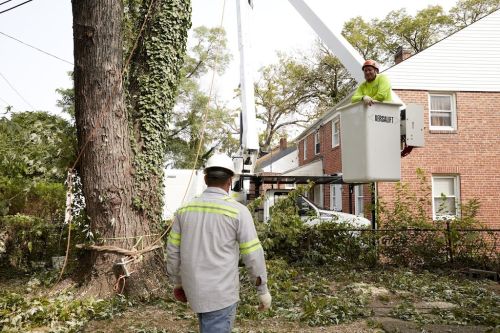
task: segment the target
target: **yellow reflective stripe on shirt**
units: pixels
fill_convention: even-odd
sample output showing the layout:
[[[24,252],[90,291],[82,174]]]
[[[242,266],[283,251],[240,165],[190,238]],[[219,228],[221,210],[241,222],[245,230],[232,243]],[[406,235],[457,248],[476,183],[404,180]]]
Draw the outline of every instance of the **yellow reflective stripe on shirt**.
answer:
[[[241,254],[245,255],[248,254],[249,254],[261,248],[262,248],[261,244],[258,238],[248,242],[242,243],[239,244]]]
[[[233,193],[232,196],[234,197],[229,196],[225,196],[223,199],[224,201],[235,202],[236,202],[236,198],[238,197],[238,193]]]
[[[224,205],[208,202],[204,202],[198,201],[200,202],[192,202],[178,210],[178,213],[182,213],[190,211],[193,212],[205,212],[226,215],[230,217],[236,218],[238,216],[239,210],[230,206]]]
[[[181,234],[173,231],[171,231],[168,238],[168,243],[179,246],[181,242]]]

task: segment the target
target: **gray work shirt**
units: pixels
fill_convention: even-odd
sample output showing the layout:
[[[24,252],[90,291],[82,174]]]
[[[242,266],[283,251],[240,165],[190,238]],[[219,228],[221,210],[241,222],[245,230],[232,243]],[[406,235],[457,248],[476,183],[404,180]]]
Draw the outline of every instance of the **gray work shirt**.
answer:
[[[239,278],[238,263],[240,254],[254,284],[259,276],[262,282],[257,288],[257,293],[262,294],[267,292],[267,275],[263,250],[257,235],[252,216],[247,208],[228,196],[227,192],[217,187],[208,187],[199,198],[195,198],[176,212],[167,243],[167,271],[172,282],[178,285],[182,285],[189,303],[195,313],[204,313],[222,309],[239,301]]]

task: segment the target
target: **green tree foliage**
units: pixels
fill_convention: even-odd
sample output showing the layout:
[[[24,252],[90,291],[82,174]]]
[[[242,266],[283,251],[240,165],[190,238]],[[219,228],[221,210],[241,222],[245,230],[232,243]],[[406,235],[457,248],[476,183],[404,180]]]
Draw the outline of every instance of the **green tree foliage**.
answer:
[[[317,100],[317,108],[323,113],[346,97],[355,86],[355,82],[337,57],[333,55],[331,51],[322,43],[317,43],[314,53],[313,62],[310,66],[309,75],[305,77],[306,83],[311,85],[311,89]]]
[[[306,78],[310,76],[310,69],[307,64],[298,61],[292,57],[280,53],[278,63],[269,65],[264,67],[260,70],[260,78],[256,84],[255,90],[255,94],[257,109],[256,117],[266,126],[260,142],[261,149],[267,151],[273,142],[278,133],[293,125],[305,126],[310,120],[318,116],[314,107],[314,103],[317,99],[312,90],[311,82]]]
[[[210,28],[203,26],[193,29],[192,40],[194,41],[190,44],[194,44],[184,58],[184,65],[182,69],[181,84],[192,78],[199,78],[206,74],[211,70],[215,70],[219,74],[223,74],[231,60],[231,56],[227,49],[227,41],[225,29],[218,27]]]
[[[346,22],[341,33],[365,59],[371,58],[383,63],[392,64],[394,56],[399,46],[411,50],[413,54],[417,53],[452,33],[470,24],[500,8],[500,0],[459,0],[447,15],[440,5],[426,7],[418,12],[413,16],[407,13],[405,9],[394,10],[390,12],[382,19],[374,19],[368,22],[364,21],[362,17],[355,17]]]
[[[60,100],[59,98],[56,102],[56,106],[60,107],[62,111],[70,116],[74,121],[75,113],[75,107],[74,105],[75,101],[75,96],[74,87],[70,87],[72,88],[62,88],[56,89],[56,91],[60,96]],[[68,72],[68,74],[69,75],[73,83],[73,72]]]
[[[459,29],[471,24],[475,22],[481,18],[500,8],[500,0],[459,0],[455,6],[450,10],[450,15],[454,21],[454,25]]]
[[[257,110],[257,119],[261,120],[265,126],[264,132],[260,138],[260,146],[265,151],[274,144],[279,134],[284,135],[291,126],[300,126],[304,127],[326,110],[337,103],[348,94],[353,87],[354,82],[338,59],[331,54],[324,46],[318,44],[313,57],[304,56],[301,60],[285,54],[279,54],[278,63],[263,67],[260,71],[260,78],[256,84],[255,91]]]
[[[168,128],[169,142],[167,149],[167,162],[172,166],[178,168],[193,168],[195,161],[199,144],[203,140],[196,166],[202,165],[204,160],[215,147],[229,153],[235,152],[238,146],[237,140],[234,136],[238,131],[235,121],[238,111],[230,109],[215,96],[209,96],[200,88],[200,81],[213,71],[222,75],[226,69],[231,57],[227,49],[227,42],[225,30],[221,28],[209,28],[202,26],[194,29],[192,37],[192,46],[187,52],[182,70],[179,90],[172,116],[172,121]],[[202,138],[202,130],[204,126],[204,132]]]
[[[452,19],[446,14],[441,6],[436,6],[430,6],[417,12],[415,16],[408,15],[405,9],[390,12],[384,20],[378,22],[378,28],[384,33],[385,41],[385,45],[390,53],[394,54],[397,47],[401,46],[410,48],[416,54],[441,39],[450,33],[452,29]]]
[[[62,118],[42,112],[23,112],[12,114],[11,118],[4,117],[0,119],[0,215],[13,215],[19,213],[37,216],[51,221],[55,214],[61,210],[64,205],[64,187],[63,183],[66,177],[66,172],[75,158],[76,137],[74,127]]]
[[[372,20],[369,22],[365,22],[362,17],[358,16],[346,21],[343,27],[342,34],[357,51],[361,54],[364,59],[383,59],[383,45],[380,44],[383,40],[381,32],[377,27],[377,20]]]
[[[345,23],[342,33],[345,38],[366,58],[370,58],[385,63],[392,63],[394,55],[399,46],[410,50],[414,53],[417,53],[443,38],[453,30],[453,20],[446,14],[441,6],[430,6],[417,12],[415,16],[409,15],[405,9],[395,10],[387,14],[383,20],[375,19],[369,22],[365,22],[362,18],[358,17],[352,19]]]

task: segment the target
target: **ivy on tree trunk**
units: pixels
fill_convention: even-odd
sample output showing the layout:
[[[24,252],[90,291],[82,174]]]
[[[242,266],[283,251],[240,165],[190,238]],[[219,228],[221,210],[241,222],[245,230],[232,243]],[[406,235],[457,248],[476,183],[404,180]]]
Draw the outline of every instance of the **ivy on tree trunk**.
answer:
[[[79,168],[91,229],[99,242],[129,250],[146,248],[159,237],[150,235],[156,232],[161,210],[161,171],[166,143],[164,132],[173,104],[190,22],[190,1],[172,0],[153,0],[146,30],[142,31],[134,59],[143,62],[134,64],[137,69],[129,71],[128,82],[137,82],[135,86],[124,84],[123,71],[123,21],[124,9],[122,0],[72,0],[73,18],[75,69],[75,116],[79,147],[83,151],[79,163]],[[123,256],[114,253],[89,251],[81,263],[84,281],[84,293],[101,297],[115,293],[113,287],[118,280],[118,290],[131,296],[146,297],[163,286],[166,278],[162,253],[156,250],[144,254],[129,265],[130,277],[118,279],[124,272],[116,264]],[[129,93],[126,106],[125,91],[126,87],[133,88]]]

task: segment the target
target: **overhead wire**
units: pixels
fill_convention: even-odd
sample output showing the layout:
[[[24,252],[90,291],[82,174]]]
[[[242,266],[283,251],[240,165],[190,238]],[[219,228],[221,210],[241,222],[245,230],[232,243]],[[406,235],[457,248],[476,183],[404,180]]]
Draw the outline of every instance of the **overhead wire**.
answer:
[[[7,0],[5,1],[0,3],[0,6],[11,1],[13,0]]]
[[[0,11],[0,14],[7,12],[23,5],[29,2],[34,1],[32,0],[28,0],[24,2],[15,6],[14,6],[2,11]],[[6,1],[1,4],[8,2],[9,1]]]
[[[69,65],[74,65],[72,62],[68,61],[50,53],[34,46],[20,40],[14,37],[0,31],[0,34],[4,36],[14,40],[20,43],[36,50],[40,52],[50,56],[66,63],[71,64]]]
[[[6,82],[17,95],[33,110],[35,110],[35,108],[20,94],[8,80],[0,71],[0,75]]]

